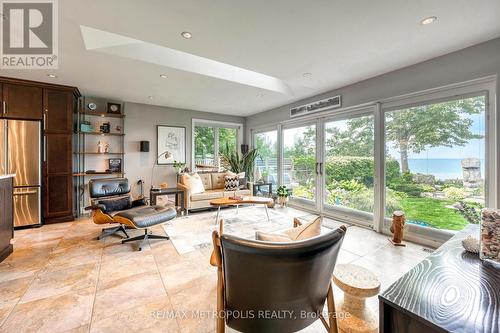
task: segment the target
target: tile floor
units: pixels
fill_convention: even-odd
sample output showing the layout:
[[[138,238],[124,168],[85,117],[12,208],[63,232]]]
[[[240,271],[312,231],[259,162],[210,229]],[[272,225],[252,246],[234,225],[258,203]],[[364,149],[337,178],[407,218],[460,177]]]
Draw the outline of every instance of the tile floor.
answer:
[[[9,258],[0,264],[0,332],[134,332],[214,332],[215,322],[205,314],[215,309],[216,271],[209,265],[210,247],[180,255],[170,241],[152,241],[151,246],[138,253],[133,244],[121,244],[119,238],[110,237],[103,241],[95,240],[101,228],[86,218],[78,221],[44,226],[40,228],[15,231],[15,251]],[[387,237],[357,226],[349,226],[339,258],[339,263],[355,263],[370,269],[379,276],[383,290],[412,267],[428,255],[421,246],[409,243],[407,247],[394,247],[388,243]],[[302,332],[324,332],[322,325],[318,321]],[[377,298],[369,299],[369,306],[378,312]],[[161,227],[154,227],[153,232],[160,234],[165,233]],[[135,236],[139,231],[131,231]],[[173,319],[171,313],[177,314]]]

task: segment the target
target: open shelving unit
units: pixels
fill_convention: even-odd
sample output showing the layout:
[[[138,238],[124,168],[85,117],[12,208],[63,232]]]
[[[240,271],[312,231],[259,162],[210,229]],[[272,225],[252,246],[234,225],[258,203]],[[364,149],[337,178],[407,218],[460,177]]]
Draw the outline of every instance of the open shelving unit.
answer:
[[[123,103],[101,98],[85,97],[81,97],[78,103],[78,109],[74,116],[74,138],[73,143],[74,168],[73,173],[75,189],[75,209],[77,217],[84,214],[84,207],[88,205],[89,201],[88,190],[88,181],[94,178],[108,178],[123,177],[125,149],[124,144],[124,123],[125,119]],[[117,158],[121,159],[121,172],[111,172],[107,171],[110,158]],[[107,103],[116,103],[121,105],[121,114],[107,113]],[[97,145],[100,141],[110,145],[110,152],[98,152]],[[98,131],[103,122],[110,122],[110,133],[105,133]],[[90,122],[93,128],[90,132],[82,130],[82,125],[86,122]],[[91,103],[97,104],[96,110],[89,110],[87,106]]]

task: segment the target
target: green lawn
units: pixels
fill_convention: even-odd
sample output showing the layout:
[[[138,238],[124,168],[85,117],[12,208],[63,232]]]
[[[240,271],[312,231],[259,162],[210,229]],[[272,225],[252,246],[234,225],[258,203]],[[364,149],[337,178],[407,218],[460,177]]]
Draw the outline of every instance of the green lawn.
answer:
[[[402,206],[407,220],[416,220],[424,222],[435,228],[442,229],[457,230],[461,230],[469,223],[455,210],[444,206],[454,204],[449,201],[440,200],[429,198],[414,198],[410,197],[401,201]]]

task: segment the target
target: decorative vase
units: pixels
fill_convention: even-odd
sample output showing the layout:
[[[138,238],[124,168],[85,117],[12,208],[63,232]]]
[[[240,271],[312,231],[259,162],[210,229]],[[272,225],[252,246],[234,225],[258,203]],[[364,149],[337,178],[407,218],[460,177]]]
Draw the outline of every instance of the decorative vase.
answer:
[[[486,208],[482,210],[481,232],[480,235],[480,258],[483,260],[491,260],[500,263],[500,210],[495,209]]]
[[[285,207],[288,203],[288,197],[282,196],[278,196],[278,203],[281,207]]]

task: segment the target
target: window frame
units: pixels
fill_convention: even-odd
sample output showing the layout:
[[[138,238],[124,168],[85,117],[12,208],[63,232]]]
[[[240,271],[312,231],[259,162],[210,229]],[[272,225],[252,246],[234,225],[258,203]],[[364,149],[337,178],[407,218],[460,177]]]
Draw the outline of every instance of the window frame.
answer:
[[[237,135],[236,150],[239,151],[239,147],[243,142],[243,137],[244,127],[242,123],[229,122],[192,118],[191,141],[191,161],[192,169],[195,170],[196,169],[195,160],[195,127],[212,127],[214,130],[214,158],[217,164],[213,167],[220,167],[219,162],[219,128],[229,128],[237,130]]]
[[[378,218],[374,221],[376,230],[390,235],[391,218],[385,217],[385,190],[386,186],[385,171],[385,113],[415,106],[426,105],[478,96],[485,96],[485,197],[485,206],[496,208],[497,204],[498,191],[497,180],[498,175],[497,166],[497,123],[495,103],[496,89],[496,78],[491,77],[456,84],[397,97],[385,100],[379,105],[378,116],[378,132],[376,128],[376,147],[379,151],[376,157],[383,171],[379,180],[379,187],[376,193],[380,196]],[[447,240],[457,232],[442,230],[416,225],[408,225],[407,239],[431,245],[438,245]]]

